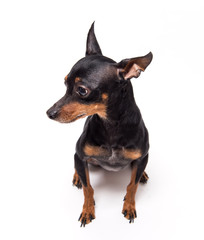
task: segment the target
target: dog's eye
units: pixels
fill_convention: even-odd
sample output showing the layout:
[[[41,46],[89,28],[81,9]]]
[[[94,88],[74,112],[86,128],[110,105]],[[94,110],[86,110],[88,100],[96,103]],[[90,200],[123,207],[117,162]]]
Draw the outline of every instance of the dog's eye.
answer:
[[[79,86],[77,89],[77,93],[81,96],[83,97],[87,95],[89,91],[87,91],[89,90],[83,87]]]

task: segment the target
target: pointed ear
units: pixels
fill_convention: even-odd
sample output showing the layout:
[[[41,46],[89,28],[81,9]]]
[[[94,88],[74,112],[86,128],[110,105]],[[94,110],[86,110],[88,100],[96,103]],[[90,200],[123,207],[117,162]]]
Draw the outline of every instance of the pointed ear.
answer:
[[[151,52],[146,55],[146,56],[134,58],[129,59],[125,59],[120,62],[117,64],[118,72],[118,73],[122,73],[123,76],[126,80],[131,78],[134,77],[136,78],[140,76],[141,71],[144,71],[149,64],[151,63],[153,56]]]
[[[96,38],[94,31],[94,21],[93,24],[92,24],[90,29],[88,33],[86,47],[86,56],[91,55],[102,55],[102,53],[99,45]]]

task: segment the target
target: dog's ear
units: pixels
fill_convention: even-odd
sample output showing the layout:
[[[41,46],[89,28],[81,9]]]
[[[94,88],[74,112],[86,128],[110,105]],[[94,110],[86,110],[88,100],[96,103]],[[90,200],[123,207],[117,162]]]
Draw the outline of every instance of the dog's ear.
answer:
[[[91,55],[102,55],[102,53],[99,45],[96,38],[94,31],[94,22],[93,22],[90,29],[88,33],[86,47],[86,56]]]
[[[116,66],[118,69],[118,73],[122,74],[125,80],[135,77],[136,78],[140,76],[141,71],[144,71],[151,62],[153,57],[152,53],[151,52],[146,55],[142,57],[133,58],[127,59],[125,59],[118,63]]]

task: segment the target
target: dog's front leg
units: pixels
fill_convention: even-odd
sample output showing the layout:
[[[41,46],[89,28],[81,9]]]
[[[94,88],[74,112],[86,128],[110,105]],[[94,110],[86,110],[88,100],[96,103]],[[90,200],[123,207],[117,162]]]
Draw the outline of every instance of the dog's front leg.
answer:
[[[127,187],[127,192],[124,199],[124,203],[122,212],[124,215],[129,221],[129,223],[132,223],[137,216],[135,206],[135,197],[139,182],[142,176],[148,160],[148,155],[147,155],[142,159],[133,161],[132,165],[132,169],[131,178],[129,185]]]
[[[83,190],[84,194],[84,203],[82,212],[79,218],[80,223],[81,221],[81,226],[84,226],[89,223],[94,219],[95,219],[95,212],[94,199],[93,194],[94,196],[94,191],[90,183],[89,175],[88,166],[87,162],[82,161],[76,153],[75,156],[75,168],[79,176],[82,183]]]

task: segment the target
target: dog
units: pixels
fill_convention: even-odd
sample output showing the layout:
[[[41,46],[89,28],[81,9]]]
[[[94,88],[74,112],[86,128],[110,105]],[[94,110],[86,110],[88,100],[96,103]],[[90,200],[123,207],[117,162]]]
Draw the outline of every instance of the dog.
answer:
[[[47,111],[48,117],[61,123],[70,123],[82,118],[87,117],[82,134],[78,140],[76,146],[76,152],[74,156],[75,164],[75,172],[73,180],[73,184],[79,188],[83,188],[84,196],[83,210],[79,218],[82,227],[92,221],[95,217],[95,210],[94,191],[91,185],[89,175],[88,165],[91,164],[99,166],[109,171],[118,171],[130,165],[132,170],[131,175],[131,179],[126,192],[122,212],[131,224],[137,216],[135,208],[135,197],[139,182],[147,183],[148,176],[144,170],[148,162],[149,140],[148,132],[143,120],[139,109],[135,102],[132,86],[130,80],[132,78],[138,78],[151,62],[153,57],[151,51],[146,56],[125,59],[118,63],[103,55],[94,32],[94,22],[88,33],[86,47],[86,55],[74,65],[68,75],[64,78],[67,89],[65,95]]]

